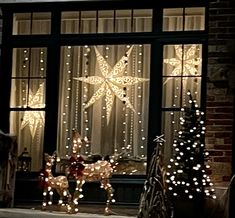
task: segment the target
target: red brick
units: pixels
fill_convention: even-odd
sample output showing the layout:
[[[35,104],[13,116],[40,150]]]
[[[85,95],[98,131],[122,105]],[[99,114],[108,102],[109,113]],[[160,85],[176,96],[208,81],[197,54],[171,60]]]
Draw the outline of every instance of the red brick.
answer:
[[[208,131],[214,131],[212,132],[217,131],[225,131],[225,127],[224,126],[210,125],[211,126],[207,126],[206,129]]]
[[[230,144],[231,146],[232,142],[232,137],[228,138],[225,138],[224,141],[225,144]]]
[[[205,135],[207,136],[205,137],[214,137],[214,134],[213,133],[209,133],[208,130]]]
[[[210,150],[209,153],[210,156],[223,156],[223,152],[221,151],[216,151]]]
[[[206,123],[207,127],[209,125],[232,125],[233,124],[233,120],[232,119],[226,120],[209,120],[207,119],[205,123]]]
[[[233,118],[233,114],[207,114],[206,118],[209,119],[232,119]]]
[[[230,181],[231,177],[229,176],[224,176],[223,175],[222,180],[226,182]]]
[[[215,133],[215,137],[218,138],[231,137],[232,137],[232,133],[230,132],[218,132],[220,133]]]
[[[214,103],[215,97],[216,96],[207,96],[207,103],[209,101],[213,101]]]
[[[227,156],[232,156],[232,151],[225,151],[224,155]]]
[[[227,106],[231,106],[232,104],[232,102],[207,102],[207,106],[210,107],[220,106],[224,107]]]
[[[232,160],[232,158],[230,157],[214,157],[213,160],[215,162],[231,162]]]
[[[231,107],[226,107],[228,108],[222,107],[224,108],[216,108],[214,109],[215,111],[216,112],[229,113],[233,114],[233,108]]]
[[[232,149],[232,145],[214,145],[214,149],[221,150],[231,150]]]

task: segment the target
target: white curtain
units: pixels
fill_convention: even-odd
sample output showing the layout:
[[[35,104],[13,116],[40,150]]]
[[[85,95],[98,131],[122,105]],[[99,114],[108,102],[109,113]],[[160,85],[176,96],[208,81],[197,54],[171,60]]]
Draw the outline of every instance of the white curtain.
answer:
[[[13,108],[25,108],[25,111],[11,111],[10,116],[10,133],[17,136],[18,146],[18,155],[20,155],[24,150],[25,147],[32,159],[31,168],[32,171],[38,171],[42,166],[42,161],[37,161],[42,159],[44,131],[45,115],[44,111],[30,111],[25,107],[34,108],[45,108],[45,79],[39,79],[45,77],[46,61],[47,54],[45,48],[17,48],[13,50],[12,80],[11,85],[11,93],[10,106]]]
[[[115,96],[112,108],[109,122],[107,122],[106,110],[104,97],[102,97],[89,107],[84,110],[85,105],[97,90],[99,85],[93,85],[73,79],[75,78],[96,76],[103,77],[102,72],[98,64],[95,49],[96,48],[100,54],[110,66],[112,69],[132,46],[132,50],[128,59],[126,68],[119,72],[119,77],[128,76],[149,79],[150,65],[150,45],[108,45],[96,46],[66,46],[61,48],[60,98],[59,109],[58,142],[58,152],[62,157],[70,153],[72,144],[71,138],[73,128],[77,129],[83,138],[88,137],[90,144],[82,148],[83,154],[87,155],[92,154],[111,155],[123,152],[130,157],[145,158],[146,154],[148,115],[149,87],[149,81],[142,82],[122,88],[125,92],[135,110],[135,113],[129,108],[119,99]]]

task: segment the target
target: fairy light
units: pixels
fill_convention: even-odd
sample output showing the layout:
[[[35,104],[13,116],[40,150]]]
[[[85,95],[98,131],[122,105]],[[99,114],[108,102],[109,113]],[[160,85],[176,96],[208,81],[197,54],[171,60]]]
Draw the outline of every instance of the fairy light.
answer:
[[[72,87],[71,81],[72,73],[71,64],[72,52],[72,48],[71,46],[67,46],[63,49],[65,49],[65,76],[66,80],[65,95],[63,106],[64,105],[62,116],[63,114],[63,121],[62,121],[64,132],[65,140],[64,138],[66,153],[65,151],[67,158],[69,154],[69,146],[70,142],[69,131],[69,123],[67,122],[69,117],[69,110],[71,91],[71,85]]]
[[[134,124],[134,113],[135,112],[131,111],[130,116],[130,128],[129,139],[129,143],[131,146],[129,152],[128,150],[128,155],[130,158],[131,154],[132,150],[133,152],[133,140]],[[137,75],[135,74],[136,68],[136,56],[134,51],[132,57],[132,61],[133,69],[131,75],[133,78]],[[132,86],[130,91],[131,93],[131,102],[133,105],[134,99],[134,94],[135,90],[133,86]],[[131,46],[129,45],[127,45],[127,49],[130,49]],[[135,50],[136,52],[136,48],[135,46]]]
[[[47,205],[52,205],[54,192],[56,190],[58,193],[60,197],[59,201],[58,202],[59,205],[64,205],[63,199],[65,196],[68,200],[69,203],[71,196],[68,189],[69,188],[69,184],[66,176],[60,176],[54,177],[52,173],[52,167],[54,163],[55,159],[55,155],[51,156],[47,154],[45,154],[45,162],[46,160],[45,168],[45,172],[46,172],[44,180],[45,184],[44,185],[43,197],[42,208],[45,210]],[[49,195],[49,200],[47,200],[47,195]]]
[[[115,201],[113,198],[113,189],[109,181],[109,180],[113,173],[113,168],[110,162],[103,160],[98,160],[97,162],[89,164],[85,164],[82,157],[80,155],[80,151],[85,142],[85,145],[87,140],[88,139],[82,139],[80,134],[75,130],[74,129],[73,136],[73,142],[72,147],[73,153],[70,159],[71,162],[69,170],[69,174],[73,176],[75,178],[76,182],[76,186],[74,194],[73,204],[70,205],[69,209],[70,213],[76,213],[78,210],[78,200],[84,197],[82,193],[82,186],[83,186],[85,182],[100,181],[101,185],[102,186],[100,187],[105,189],[107,193],[107,198],[105,210],[105,214],[108,215],[110,212],[110,203]],[[79,166],[83,166],[81,170],[78,170]]]
[[[175,159],[171,158],[167,167],[169,171],[167,174],[167,178],[168,190],[171,192],[173,196],[177,196],[178,190],[181,190],[187,195],[189,199],[193,199],[196,193],[200,193],[204,190],[206,196],[216,199],[216,195],[214,194],[215,190],[212,188],[213,184],[211,181],[210,177],[205,174],[205,169],[211,167],[205,163],[194,163],[196,159],[195,153],[202,152],[202,155],[205,157],[209,155],[209,153],[204,151],[201,147],[204,147],[204,144],[197,141],[192,142],[192,139],[184,140],[184,131],[180,130],[178,132],[178,138],[185,141],[179,141],[175,139],[173,143],[173,146],[178,153],[175,154]],[[194,111],[194,115],[190,114],[188,115],[189,117],[193,116],[193,118],[197,119],[197,123],[198,127],[196,126],[191,127],[189,130],[190,133],[195,135],[197,140],[201,140],[201,138],[205,134],[205,130],[204,123],[201,119],[202,119],[201,115],[202,115],[198,108],[198,106],[195,100],[191,100],[191,92],[186,93],[190,98],[188,102],[191,105],[190,110]],[[192,169],[189,170],[195,171],[191,175],[195,175],[190,182],[184,182],[182,175],[188,172],[184,172],[184,167],[181,167],[175,170],[174,171],[174,166],[181,166],[181,158],[185,163],[190,162],[192,165]],[[188,120],[187,116],[184,118],[180,117],[179,121],[181,126],[188,125],[188,122],[193,122]],[[182,112],[186,110],[181,109]],[[196,175],[203,175],[199,176]]]
[[[143,102],[142,90],[142,86],[140,84],[137,88],[138,96],[138,105],[139,111],[138,116],[139,114],[139,127],[141,131],[140,135],[141,139],[141,147],[140,145],[141,153],[142,153],[141,156],[143,158],[147,155],[145,154],[146,144],[146,133],[144,129],[143,115],[141,110],[142,108],[141,106]],[[141,76],[143,72],[143,46],[141,43],[138,47],[138,63],[137,68],[138,76]]]
[[[28,49],[24,49],[23,52],[23,58],[21,68],[21,72],[22,76],[27,76],[28,70],[27,65],[28,67],[29,55]],[[28,96],[26,89],[26,85],[24,80],[22,80],[22,103],[23,107],[27,107],[27,94]]]
[[[91,48],[87,45],[85,45],[84,48],[84,72],[83,72],[86,78],[87,77],[89,76],[89,66],[90,54]],[[82,117],[83,122],[81,126],[83,130],[83,134],[84,138],[88,139],[89,131],[89,123],[88,116],[88,112],[85,108],[85,110],[83,110],[83,119]],[[83,102],[87,102],[88,98],[88,87],[86,83],[84,83],[82,87],[84,88],[82,90]],[[86,155],[90,154],[90,144],[88,143],[86,143],[84,150],[84,151]]]

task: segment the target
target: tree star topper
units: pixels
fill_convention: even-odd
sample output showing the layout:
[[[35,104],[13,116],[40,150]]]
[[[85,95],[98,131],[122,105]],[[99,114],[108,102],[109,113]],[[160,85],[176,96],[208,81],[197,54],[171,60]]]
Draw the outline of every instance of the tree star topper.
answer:
[[[124,56],[117,62],[113,68],[109,65],[103,56],[101,55],[96,47],[94,47],[99,68],[101,72],[102,76],[98,76],[80,77],[74,79],[93,85],[99,85],[99,87],[84,107],[84,110],[93,104],[102,97],[105,95],[107,124],[109,123],[113,104],[114,98],[115,96],[127,105],[131,110],[135,112],[135,110],[126,94],[126,93],[123,89],[124,87],[133,85],[140,82],[148,81],[150,79],[128,76],[123,76],[122,74],[124,70],[128,64],[128,60],[132,50],[133,46],[127,51],[125,56]]]
[[[21,129],[25,128],[28,124],[29,126],[32,137],[33,139],[34,137],[38,126],[44,125],[44,120],[45,120],[43,111],[25,111],[21,125]],[[34,96],[32,92],[29,88],[29,99],[28,106],[31,108],[41,108],[45,107],[45,104],[43,103],[44,95],[44,83],[42,83],[38,89],[35,95]]]

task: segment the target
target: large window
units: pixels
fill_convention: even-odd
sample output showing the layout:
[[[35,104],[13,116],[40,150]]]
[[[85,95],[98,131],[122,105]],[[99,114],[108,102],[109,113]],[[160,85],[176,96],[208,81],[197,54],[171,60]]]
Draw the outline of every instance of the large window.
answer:
[[[197,99],[197,103],[200,107],[201,92],[202,68],[202,44],[176,44],[174,45],[165,45],[163,48],[163,72],[162,89],[163,93],[162,102],[162,131],[164,134],[166,139],[165,154],[165,161],[168,162],[172,154],[173,150],[173,139],[176,135],[179,129],[179,121],[181,108],[188,106],[188,100],[187,92],[190,91],[195,99]]]
[[[45,111],[46,69],[47,48],[15,48],[13,51],[13,59],[11,83],[11,94],[10,105],[11,109],[10,118],[10,132],[16,135],[19,143],[18,151],[19,155],[26,148],[32,158],[32,170],[39,170],[42,166],[42,162],[37,160],[42,158],[43,146],[45,115],[44,109]]]
[[[8,33],[12,30],[12,34],[9,38],[10,42],[5,48],[12,49],[12,65],[10,107],[10,132],[17,135],[19,150],[19,155],[26,147],[32,159],[32,171],[41,170],[44,151],[54,149],[61,158],[66,158],[70,156],[73,142],[72,137],[74,128],[87,142],[81,149],[82,154],[88,157],[93,154],[122,156],[122,158],[115,174],[133,174],[142,175],[146,173],[146,165],[150,154],[154,147],[153,138],[153,133],[160,133],[165,135],[166,142],[164,148],[166,162],[172,154],[172,141],[178,126],[181,107],[185,106],[187,90],[191,91],[201,107],[203,80],[205,76],[203,66],[205,35],[205,7],[153,8],[142,9],[139,7],[135,9],[125,8],[123,6],[119,9],[105,8],[74,7],[51,9],[41,7],[36,10],[17,10],[17,13],[12,13],[13,23]],[[45,127],[46,123],[55,128],[53,130]],[[54,105],[49,101],[55,99]],[[159,121],[153,122],[153,118]]]

